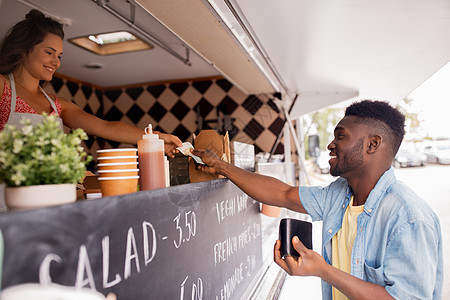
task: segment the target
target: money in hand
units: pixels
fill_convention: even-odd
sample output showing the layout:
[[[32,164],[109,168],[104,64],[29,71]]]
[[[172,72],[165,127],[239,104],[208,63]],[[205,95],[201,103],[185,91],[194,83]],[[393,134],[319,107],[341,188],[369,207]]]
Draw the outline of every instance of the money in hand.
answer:
[[[177,148],[180,152],[186,156],[191,156],[197,164],[204,164],[200,157],[193,155],[190,150],[194,148],[190,142],[186,142],[182,143],[182,146]]]

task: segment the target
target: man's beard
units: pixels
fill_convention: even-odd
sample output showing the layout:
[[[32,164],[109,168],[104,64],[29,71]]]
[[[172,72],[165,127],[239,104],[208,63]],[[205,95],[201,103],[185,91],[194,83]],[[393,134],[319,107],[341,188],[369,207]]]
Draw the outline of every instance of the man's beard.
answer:
[[[333,176],[341,176],[356,169],[362,165],[364,160],[363,161],[364,138],[361,138],[354,147],[350,149],[343,152],[337,153],[337,158],[335,166],[330,168],[330,174]]]

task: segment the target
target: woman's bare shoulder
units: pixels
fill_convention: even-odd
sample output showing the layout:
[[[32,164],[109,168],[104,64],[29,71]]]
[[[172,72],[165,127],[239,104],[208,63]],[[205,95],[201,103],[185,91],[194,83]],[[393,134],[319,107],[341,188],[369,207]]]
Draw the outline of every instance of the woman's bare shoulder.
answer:
[[[71,106],[75,104],[71,101],[67,99],[62,97],[57,97],[55,94],[55,96],[59,102],[60,102],[62,106]]]

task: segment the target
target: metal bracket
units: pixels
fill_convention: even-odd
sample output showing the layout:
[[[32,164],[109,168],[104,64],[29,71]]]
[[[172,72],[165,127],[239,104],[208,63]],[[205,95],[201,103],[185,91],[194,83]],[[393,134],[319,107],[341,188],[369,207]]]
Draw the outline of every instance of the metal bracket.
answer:
[[[182,61],[185,65],[191,66],[192,64],[189,59],[189,48],[183,44],[183,45],[187,50],[187,54],[186,58],[179,54],[171,48],[150,34],[146,31],[135,24],[135,10],[136,2],[133,0],[127,0],[128,4],[130,2],[131,20],[126,17],[112,8],[108,6],[109,0],[91,0],[114,16],[135,30],[151,43],[158,46],[173,56]]]

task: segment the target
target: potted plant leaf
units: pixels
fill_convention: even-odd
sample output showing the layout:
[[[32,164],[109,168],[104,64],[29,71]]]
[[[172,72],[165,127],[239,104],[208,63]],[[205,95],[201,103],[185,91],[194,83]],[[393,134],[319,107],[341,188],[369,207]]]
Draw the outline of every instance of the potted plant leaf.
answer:
[[[74,202],[76,198],[76,184],[84,177],[86,165],[92,158],[86,154],[81,144],[82,140],[87,140],[87,134],[81,129],[76,129],[67,135],[60,127],[54,116],[44,115],[44,120],[41,124],[33,125],[26,119],[22,121],[23,128],[17,128],[11,125],[6,125],[4,129],[0,134],[0,182],[5,183],[5,203],[10,210],[42,207]]]

